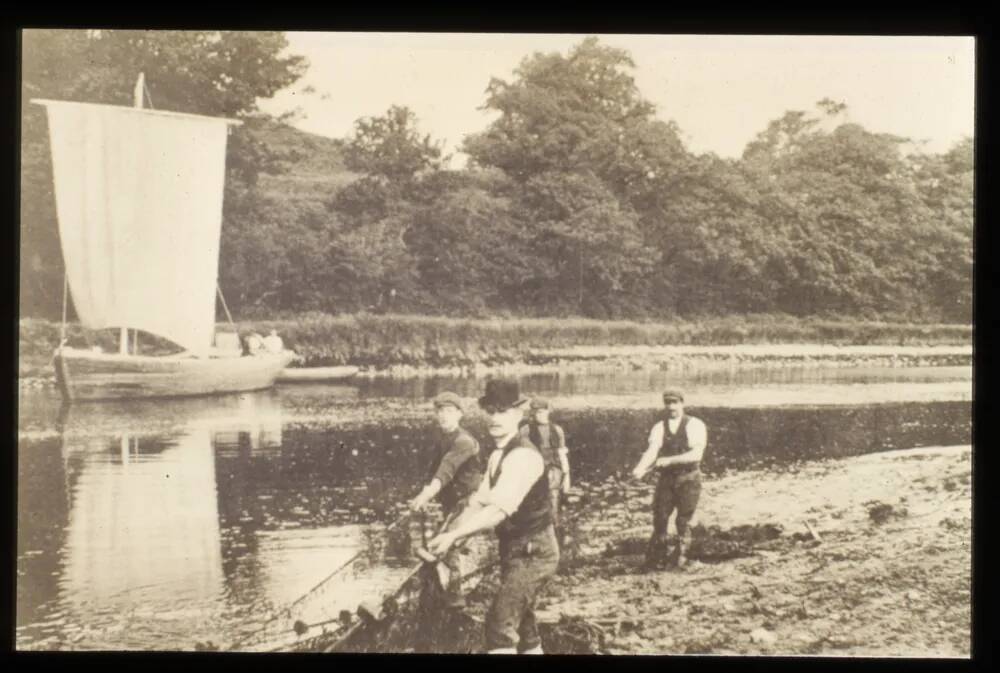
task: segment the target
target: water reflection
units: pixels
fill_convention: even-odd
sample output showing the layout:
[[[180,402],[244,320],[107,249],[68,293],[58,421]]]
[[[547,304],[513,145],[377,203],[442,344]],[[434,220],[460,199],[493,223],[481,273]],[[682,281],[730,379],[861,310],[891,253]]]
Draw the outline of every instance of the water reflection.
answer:
[[[84,623],[92,613],[120,612],[144,605],[164,620],[163,607],[172,613],[182,609],[186,617],[199,617],[199,606],[210,606],[222,589],[219,522],[214,466],[210,434],[202,428],[192,428],[164,437],[139,437],[126,432],[110,440],[92,439],[66,446],[71,461],[80,465],[71,494],[71,504],[60,593],[66,609]]]
[[[18,538],[18,641],[42,640],[50,646],[113,647],[190,646],[191,633],[217,620],[226,584],[223,560],[226,552],[221,524],[214,444],[245,444],[250,452],[281,448],[280,400],[272,393],[213,399],[118,403],[61,407],[57,422],[60,432],[59,443],[22,441]],[[231,549],[230,556],[241,556],[240,549]]]
[[[294,616],[310,623],[329,618],[394,582],[413,560],[385,540],[384,526],[423,481],[434,425],[426,400],[445,387],[473,398],[482,387],[475,379],[426,379],[384,387],[377,381],[345,386],[295,386],[258,393],[161,402],[127,401],[62,408],[44,396],[20,408],[18,476],[17,647],[138,649],[167,648],[190,649],[198,639],[228,644],[258,628],[273,608],[285,606],[358,551],[366,552]],[[709,473],[760,465],[938,444],[967,444],[971,442],[970,369],[929,368],[919,371],[828,371],[744,376],[742,383],[695,377],[685,382],[692,394],[692,412],[708,422],[710,440],[704,469]],[[669,380],[664,372],[608,373],[522,376],[524,390],[554,395],[556,420],[566,427],[577,483],[595,483],[634,464],[657,413],[657,391]],[[488,447],[483,416],[471,412],[464,423]],[[920,398],[927,391],[928,401],[887,404],[887,400]],[[791,401],[789,406],[759,405],[765,399]]]
[[[294,616],[314,623],[351,608],[405,572],[413,560],[388,550],[379,532],[390,513],[386,508],[412,489],[414,457],[393,458],[400,428],[360,436],[331,429],[319,434],[283,422],[280,396],[273,392],[199,400],[73,406],[60,410],[58,441],[20,439],[17,641],[20,647],[103,649],[189,648],[210,636],[218,643],[229,643],[259,625],[261,616],[294,600],[339,565],[363,550],[357,561]],[[403,470],[389,469],[394,459]]]

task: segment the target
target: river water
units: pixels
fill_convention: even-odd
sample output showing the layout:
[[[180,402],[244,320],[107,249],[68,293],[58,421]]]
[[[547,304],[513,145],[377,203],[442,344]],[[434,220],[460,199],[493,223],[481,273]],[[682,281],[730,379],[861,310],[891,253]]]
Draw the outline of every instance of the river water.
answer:
[[[360,560],[327,586],[303,620],[312,623],[356,604],[404,575],[410,562],[382,532],[399,512],[398,505],[414,495],[426,476],[426,455],[434,430],[429,399],[442,390],[454,390],[471,402],[464,425],[485,441],[484,419],[473,407],[484,382],[474,378],[363,379],[355,385],[284,386],[258,393],[189,400],[62,405],[55,392],[23,392],[19,398],[16,646],[20,649],[192,649],[199,640],[225,645],[257,633],[275,608],[285,607],[360,550]],[[523,391],[549,397],[570,444],[574,481],[584,489],[632,467],[658,414],[658,391],[668,384],[687,390],[689,411],[705,420],[710,432],[704,467],[707,473],[921,446],[971,443],[972,367],[780,367],[686,372],[593,370],[521,376]]]

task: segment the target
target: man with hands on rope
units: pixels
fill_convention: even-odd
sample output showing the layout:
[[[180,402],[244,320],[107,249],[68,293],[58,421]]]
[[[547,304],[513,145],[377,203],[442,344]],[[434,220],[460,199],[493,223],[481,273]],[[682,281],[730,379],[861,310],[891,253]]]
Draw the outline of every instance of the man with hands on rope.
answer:
[[[457,514],[463,510],[482,479],[482,470],[479,456],[480,448],[476,439],[460,425],[463,414],[462,400],[454,392],[442,392],[434,398],[434,408],[439,430],[430,468],[429,483],[409,502],[410,510],[416,514],[423,512],[430,500],[435,498],[440,505],[444,520],[441,529],[447,528]],[[449,581],[446,589],[448,603],[456,608],[462,605],[461,586],[461,557],[456,551],[444,555],[442,560],[449,570]]]
[[[640,480],[654,467],[660,472],[653,499],[653,532],[648,544],[644,569],[651,570],[661,569],[666,565],[667,531],[669,518],[675,509],[678,544],[674,564],[678,567],[684,567],[691,541],[690,521],[695,511],[701,492],[701,476],[700,465],[707,442],[707,431],[704,423],[698,418],[685,414],[683,392],[671,388],[663,393],[665,417],[654,425],[649,435],[648,446],[631,474],[635,479]]]
[[[479,404],[489,416],[489,432],[495,445],[479,489],[450,528],[430,541],[427,549],[436,556],[441,557],[459,540],[484,531],[496,529],[499,545],[501,584],[486,616],[486,647],[490,654],[542,654],[542,649],[533,607],[538,592],[557,571],[559,552],[553,524],[548,478],[545,461],[539,449],[518,432],[527,399],[521,398],[517,381],[489,380]]]

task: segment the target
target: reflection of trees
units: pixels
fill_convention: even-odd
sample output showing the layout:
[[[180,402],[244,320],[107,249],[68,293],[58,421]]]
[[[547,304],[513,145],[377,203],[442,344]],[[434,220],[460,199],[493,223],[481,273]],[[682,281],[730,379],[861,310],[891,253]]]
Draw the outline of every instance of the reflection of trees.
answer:
[[[257,529],[264,516],[263,508],[259,499],[257,484],[251,476],[252,444],[249,432],[236,432],[236,457],[227,459],[219,456],[216,462],[216,478],[219,485],[218,493],[220,523],[225,533],[222,539],[222,570],[229,593],[236,604],[245,604],[255,601],[259,595],[261,569],[258,556]]]
[[[70,507],[67,473],[61,441],[51,439],[40,441],[19,441],[17,485],[17,606],[16,623],[20,625],[43,620],[46,607],[52,608],[58,595],[58,584],[53,580],[58,572]]]

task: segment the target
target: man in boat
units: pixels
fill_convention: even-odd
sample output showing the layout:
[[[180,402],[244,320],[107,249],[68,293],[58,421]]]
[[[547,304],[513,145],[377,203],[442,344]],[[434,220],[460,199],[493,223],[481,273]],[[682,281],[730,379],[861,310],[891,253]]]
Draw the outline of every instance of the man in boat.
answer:
[[[550,421],[550,403],[545,398],[537,397],[530,402],[530,419],[521,426],[521,435],[532,442],[542,453],[545,458],[550,489],[551,505],[554,524],[558,532],[559,527],[561,496],[567,492],[570,486],[570,469],[564,431],[561,426]]]
[[[489,432],[495,446],[479,489],[451,527],[430,541],[429,551],[440,558],[459,540],[495,528],[499,543],[501,584],[486,617],[486,648],[491,654],[542,654],[542,649],[533,607],[537,594],[557,570],[559,551],[554,529],[545,460],[540,450],[518,432],[527,399],[521,398],[517,381],[489,380],[479,404],[489,416]]]
[[[704,423],[698,418],[685,414],[683,391],[671,389],[663,393],[665,417],[653,426],[648,439],[648,446],[632,473],[634,478],[641,479],[653,468],[658,469],[659,475],[653,499],[653,532],[647,548],[644,570],[662,570],[667,564],[667,539],[668,520],[676,508],[675,524],[678,537],[677,553],[671,560],[678,569],[686,564],[691,538],[689,525],[701,494],[701,477],[700,464],[707,442],[707,431]]]
[[[458,395],[452,392],[443,392],[434,399],[434,407],[440,431],[437,436],[430,467],[429,481],[420,492],[410,503],[411,511],[417,513],[423,511],[430,500],[435,498],[440,503],[444,519],[442,530],[446,528],[456,515],[463,510],[482,480],[482,468],[479,455],[480,449],[477,440],[459,425],[463,415],[463,405]],[[462,604],[460,580],[461,574],[459,550],[453,550],[442,559],[450,571],[447,598],[449,604],[456,607]]]
[[[263,339],[260,334],[254,331],[244,337],[243,342],[243,354],[250,356],[256,355],[262,351],[264,347]]]
[[[284,346],[283,341],[275,329],[271,329],[267,337],[263,338],[263,347],[267,352],[276,354],[284,351]]]

